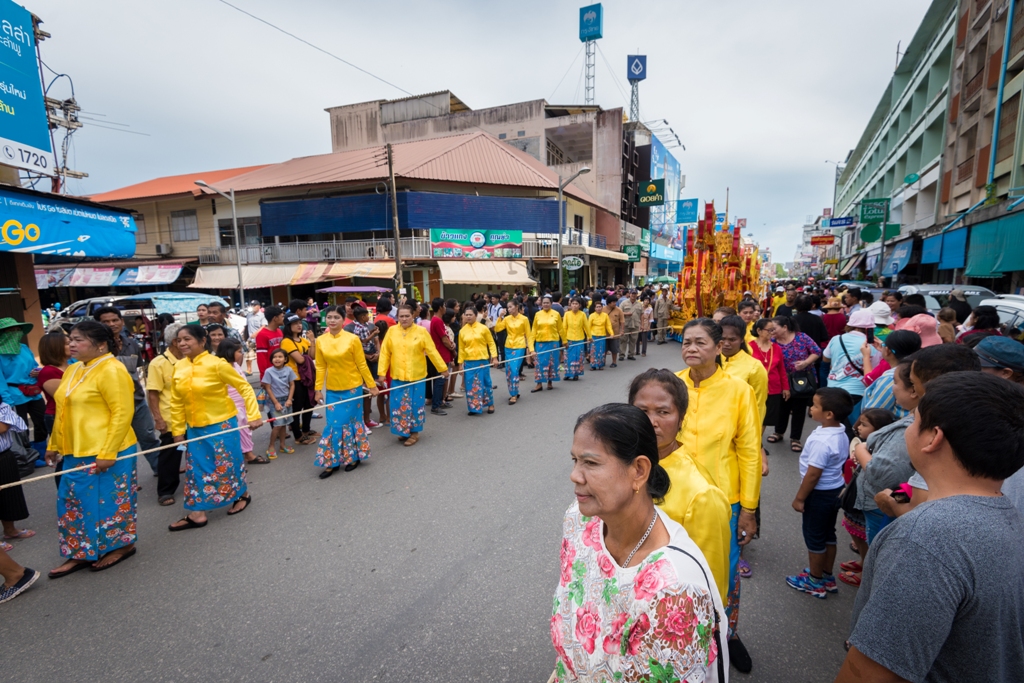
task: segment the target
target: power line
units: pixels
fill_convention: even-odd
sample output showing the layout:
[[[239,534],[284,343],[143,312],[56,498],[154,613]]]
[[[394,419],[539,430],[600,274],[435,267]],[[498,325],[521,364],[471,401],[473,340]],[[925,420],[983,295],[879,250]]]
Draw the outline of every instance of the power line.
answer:
[[[577,53],[555,88],[549,96],[548,100],[551,101],[557,91],[579,57],[585,47],[585,44],[582,44],[580,49]]]
[[[126,133],[144,136],[151,136],[150,134],[131,130],[127,130],[123,128],[116,128],[103,125],[96,123],[92,122],[88,124],[90,128],[97,128],[109,130],[117,132]]]

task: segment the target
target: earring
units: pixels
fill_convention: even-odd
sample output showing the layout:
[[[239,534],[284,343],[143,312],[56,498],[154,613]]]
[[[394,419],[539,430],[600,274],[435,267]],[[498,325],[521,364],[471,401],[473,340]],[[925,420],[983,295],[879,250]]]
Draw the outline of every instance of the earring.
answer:
[[[639,492],[639,490],[638,489],[634,489],[634,494],[638,494]]]

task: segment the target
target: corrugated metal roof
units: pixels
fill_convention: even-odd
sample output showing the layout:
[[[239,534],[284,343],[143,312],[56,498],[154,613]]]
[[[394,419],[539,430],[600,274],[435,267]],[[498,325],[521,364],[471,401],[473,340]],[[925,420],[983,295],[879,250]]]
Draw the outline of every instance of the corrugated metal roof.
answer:
[[[486,133],[477,132],[393,145],[396,177],[420,180],[558,190],[558,174],[530,155],[506,144]],[[300,158],[265,167],[224,180],[237,192],[263,190],[276,188],[385,180],[387,176],[386,152],[382,145],[368,148]],[[587,192],[571,184],[564,193],[584,203],[616,213],[615,209],[603,206]],[[197,187],[193,191],[197,194],[204,191]]]
[[[109,203],[133,199],[147,198],[190,193],[195,189],[194,181],[200,179],[212,184],[216,185],[219,181],[265,167],[266,165],[251,166],[179,175],[158,178],[91,196],[92,201]]]

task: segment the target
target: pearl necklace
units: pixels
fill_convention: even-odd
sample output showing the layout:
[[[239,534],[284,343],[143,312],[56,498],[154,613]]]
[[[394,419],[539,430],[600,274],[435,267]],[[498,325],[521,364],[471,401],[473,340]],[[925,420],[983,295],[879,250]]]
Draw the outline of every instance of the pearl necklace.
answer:
[[[645,533],[631,553],[627,557],[620,567],[627,568],[632,558],[646,540],[653,529],[656,523],[658,517],[656,509],[651,523]]]

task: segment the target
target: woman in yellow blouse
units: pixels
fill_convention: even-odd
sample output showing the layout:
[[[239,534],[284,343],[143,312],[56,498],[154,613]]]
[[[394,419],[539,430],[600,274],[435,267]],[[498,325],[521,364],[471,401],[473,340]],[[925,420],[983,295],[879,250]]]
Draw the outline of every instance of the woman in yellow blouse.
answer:
[[[510,300],[507,305],[508,314],[499,318],[495,328],[495,333],[506,332],[505,351],[505,373],[510,396],[508,403],[513,406],[519,400],[519,377],[527,352],[533,353],[533,344],[531,338],[531,328],[529,320],[521,311],[519,303],[514,300]]]
[[[604,300],[595,299],[592,312],[589,318],[589,322],[592,338],[590,362],[592,369],[596,371],[603,370],[605,365],[605,357],[607,352],[606,339],[614,334],[609,317],[604,311]]]
[[[466,396],[469,416],[483,413],[486,406],[488,415],[494,413],[493,388],[490,373],[490,366],[497,367],[498,361],[496,345],[492,333],[484,324],[477,322],[473,311],[467,310],[463,316],[463,324],[459,333],[457,362],[464,365],[467,391]]]
[[[407,447],[417,443],[425,421],[425,399],[426,357],[430,360],[439,373],[446,378],[450,375],[447,366],[438,352],[429,333],[424,327],[414,324],[414,312],[411,306],[404,304],[398,308],[398,324],[389,329],[382,342],[378,366],[378,377],[382,380],[390,373],[392,381],[389,397],[391,432],[399,437]]]
[[[366,361],[361,340],[354,334],[344,330],[345,318],[337,305],[326,308],[327,331],[317,339],[314,358],[316,371],[315,390],[315,402],[322,403],[326,394],[326,427],[320,440],[314,463],[325,470],[319,475],[322,480],[328,478],[340,467],[344,466],[345,471],[351,471],[370,456],[369,432],[363,419],[363,392],[364,386],[373,397],[380,393]]]
[[[565,313],[563,323],[567,343],[565,380],[570,381],[577,381],[584,373],[584,351],[586,342],[591,339],[591,328],[586,314],[582,311],[583,303],[581,298],[575,297],[569,301],[569,309]]]
[[[57,500],[57,519],[60,553],[67,561],[49,573],[50,578],[59,578],[88,567],[94,572],[106,569],[135,554],[137,485],[135,452],[137,441],[131,426],[134,411],[132,379],[125,367],[114,356],[120,349],[119,340],[102,324],[88,319],[73,326],[70,335],[70,353],[77,361],[65,373],[55,394],[55,418],[45,457],[50,467],[65,457],[64,470],[90,465],[93,469],[63,473],[60,479]]]
[[[233,387],[242,398],[246,408],[249,429],[254,430],[263,424],[255,393],[249,383],[224,359],[209,354],[205,349],[206,331],[197,324],[189,324],[179,330],[177,336],[179,349],[183,356],[175,366],[171,397],[171,432],[175,442],[202,437],[206,437],[189,444],[184,487],[184,504],[186,516],[168,527],[171,532],[204,527],[208,523],[206,511],[230,505],[228,515],[237,514],[246,509],[251,501],[245,478],[245,464],[238,427],[237,409],[227,390],[228,385]]]
[[[682,357],[688,368],[676,374],[688,385],[689,408],[678,437],[685,451],[707,469],[713,483],[725,493],[732,508],[730,550],[729,600],[726,609],[729,619],[729,639],[730,657],[742,672],[750,663],[749,655],[736,635],[740,586],[738,567],[741,547],[752,540],[757,528],[755,513],[759,500],[761,481],[761,459],[759,451],[761,428],[754,390],[745,382],[736,379],[721,369],[719,357],[722,344],[722,328],[708,317],[689,321],[683,328]]]
[[[531,354],[536,366],[535,375],[536,386],[530,393],[535,393],[543,390],[543,382],[546,381],[548,389],[553,389],[552,381],[559,381],[559,365],[564,355],[560,350],[566,339],[562,316],[551,308],[551,298],[547,295],[541,299],[541,310],[535,314],[531,330],[531,339],[533,350]]]

